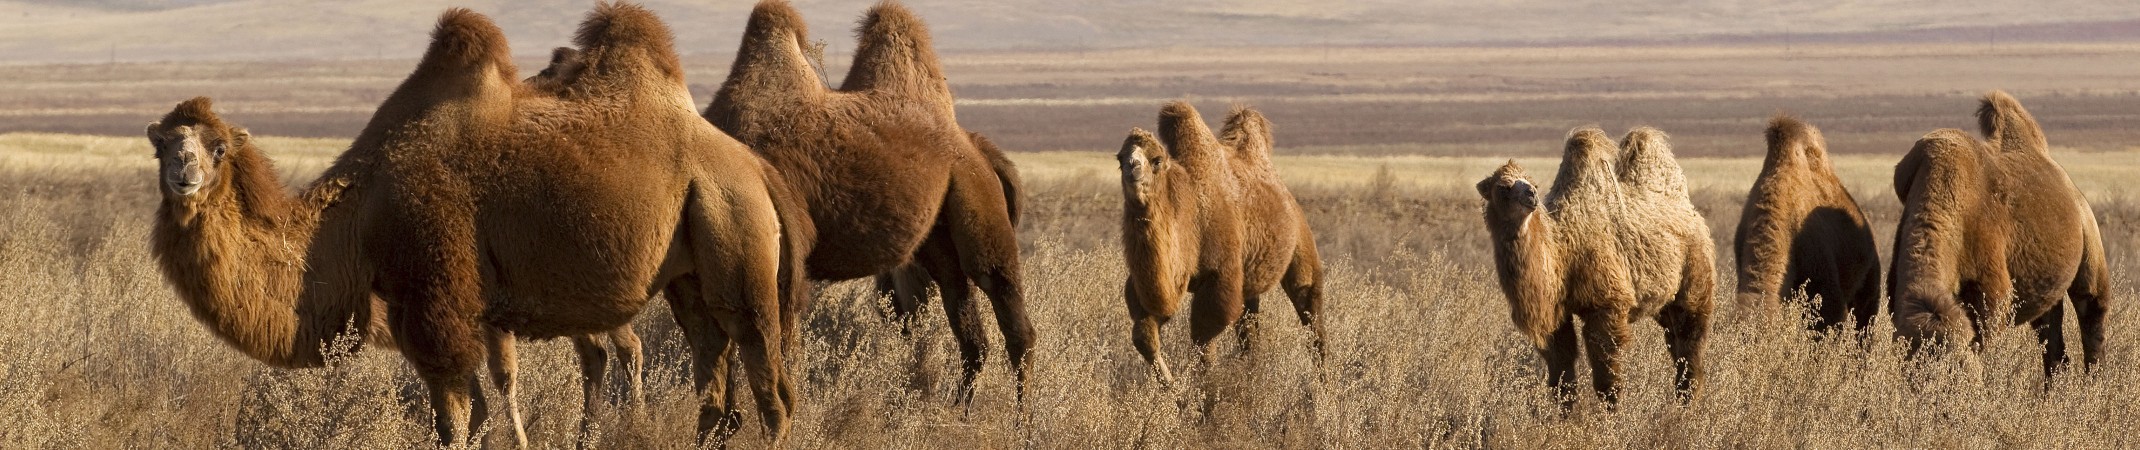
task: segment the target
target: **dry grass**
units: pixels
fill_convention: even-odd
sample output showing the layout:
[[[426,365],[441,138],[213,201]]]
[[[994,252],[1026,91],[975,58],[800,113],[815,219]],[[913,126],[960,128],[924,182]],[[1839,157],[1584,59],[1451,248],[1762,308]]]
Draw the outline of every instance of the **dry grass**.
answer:
[[[2113,331],[2106,363],[2092,373],[2042,378],[2031,332],[2006,332],[1988,342],[1980,372],[1948,359],[1905,361],[1883,316],[1868,344],[1809,335],[1790,322],[1745,320],[1740,309],[1726,304],[1707,350],[1712,370],[1705,397],[1684,408],[1670,401],[1669,367],[1658,328],[1638,325],[1622,405],[1611,411],[1589,401],[1563,417],[1541,383],[1541,363],[1513,332],[1489,266],[1472,183],[1498,161],[1485,158],[1286,157],[1278,161],[1307,208],[1329,264],[1330,355],[1319,367],[1309,353],[1307,332],[1283,314],[1265,314],[1246,353],[1225,342],[1216,366],[1187,372],[1180,388],[1155,384],[1132,348],[1120,296],[1119,201],[1109,154],[1015,154],[1028,176],[1027,274],[1038,342],[1032,388],[1022,409],[1013,399],[1006,370],[992,365],[970,411],[949,404],[958,358],[938,310],[927,312],[911,340],[894,331],[858,281],[824,286],[806,332],[804,405],[790,444],[801,448],[968,447],[1118,448],[1127,447],[1415,447],[2106,448],[2127,445],[2140,423],[2133,386],[2140,382],[2140,361],[2129,333]],[[0,448],[407,448],[427,445],[430,417],[409,371],[393,352],[358,351],[323,369],[274,372],[222,346],[189,317],[155,270],[145,242],[157,193],[141,139],[0,134],[0,324],[0,399]],[[649,347],[648,403],[599,413],[596,433],[580,436],[577,370],[568,343],[528,343],[522,350],[523,395],[532,437],[541,447],[672,448],[689,441],[695,412],[681,339],[663,309],[639,319]],[[2132,154],[2061,154],[2097,206],[2111,251],[2118,297],[2131,300],[2140,204],[2119,182],[2140,173]],[[1688,159],[1697,203],[1727,240],[1756,160]],[[1881,230],[1891,230],[1896,210],[1882,157],[1849,157],[1838,163]],[[332,155],[336,140],[266,140],[271,155],[289,162]],[[1163,336],[1172,359],[1194,361],[1182,326]],[[2110,320],[2115,331],[2140,326],[2133,307],[2117,306]],[[1551,174],[1550,161],[1525,160],[1533,174]],[[739,438],[746,444],[763,443],[754,425]]]

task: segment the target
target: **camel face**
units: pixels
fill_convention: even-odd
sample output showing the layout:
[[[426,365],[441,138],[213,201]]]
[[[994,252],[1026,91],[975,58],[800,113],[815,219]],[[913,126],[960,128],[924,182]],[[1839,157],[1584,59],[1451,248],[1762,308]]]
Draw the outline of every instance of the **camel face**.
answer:
[[[220,171],[218,166],[233,143],[247,136],[243,129],[227,132],[205,124],[183,125],[167,128],[160,123],[151,123],[146,131],[158,159],[161,185],[166,195],[175,198],[191,198],[213,183]]]
[[[1521,168],[1511,161],[1495,173],[1477,184],[1481,196],[1486,202],[1486,212],[1490,219],[1502,223],[1519,223],[1527,219],[1539,209],[1542,201],[1533,183],[1524,176]]]
[[[1117,157],[1120,164],[1124,197],[1132,206],[1143,208],[1150,204],[1159,182],[1158,176],[1165,160],[1165,153],[1151,135],[1138,128],[1125,142]]]

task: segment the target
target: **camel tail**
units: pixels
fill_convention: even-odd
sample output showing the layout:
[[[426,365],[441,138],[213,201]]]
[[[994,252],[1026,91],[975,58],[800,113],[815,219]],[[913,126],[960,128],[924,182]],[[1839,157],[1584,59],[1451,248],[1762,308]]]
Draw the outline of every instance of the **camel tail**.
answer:
[[[1172,157],[1185,159],[1198,154],[1196,152],[1204,151],[1205,143],[1214,141],[1214,137],[1196,109],[1186,101],[1172,101],[1162,107],[1159,117],[1156,136]]]
[[[581,24],[574,37],[574,44],[580,48],[586,77],[641,77],[657,75],[680,87],[684,83],[680,60],[674,50],[674,39],[671,30],[651,11],[639,5],[626,2],[605,2],[597,5]]]
[[[1620,143],[1621,151],[1618,167],[1619,179],[1623,185],[1636,189],[1665,194],[1684,200],[1688,196],[1684,174],[1673,155],[1668,142],[1668,136],[1662,131],[1647,127],[1639,127],[1629,132]]]
[[[924,21],[903,5],[894,1],[885,1],[869,9],[856,31],[859,41],[853,63],[841,89],[853,91],[895,92],[950,102],[950,91],[933,48],[930,34]]]
[[[1266,117],[1254,108],[1244,105],[1238,105],[1229,113],[1218,139],[1222,142],[1235,149],[1237,159],[1254,162],[1267,167],[1274,146],[1272,125]]]
[[[763,164],[761,171],[767,175],[766,180],[781,227],[781,265],[777,276],[782,299],[782,325],[793,331],[786,334],[790,348],[797,348],[795,340],[800,334],[800,321],[811,309],[813,294],[805,263],[814,246],[816,236],[815,227],[806,205],[790,184],[769,164]]]
[[[1022,185],[1021,178],[1015,165],[1000,148],[982,134],[975,132],[969,132],[968,137],[987,159],[1002,186],[1010,221],[1014,226],[1020,222],[1022,201]]]
[[[2012,96],[2002,91],[1995,90],[1984,95],[1977,113],[1981,132],[1985,139],[1998,145],[2001,151],[2012,151],[2031,150],[2041,153],[2048,153],[2047,143],[2039,125],[2032,115]]]

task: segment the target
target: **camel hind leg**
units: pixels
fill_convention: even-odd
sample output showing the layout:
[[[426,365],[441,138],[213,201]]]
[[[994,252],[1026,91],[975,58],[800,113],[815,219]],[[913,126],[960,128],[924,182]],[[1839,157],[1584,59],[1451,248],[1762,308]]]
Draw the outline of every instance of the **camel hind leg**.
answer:
[[[700,298],[704,289],[696,277],[687,275],[671,282],[664,289],[664,296],[671,306],[672,315],[692,352],[692,370],[694,387],[700,398],[698,429],[700,441],[723,442],[740,427],[740,412],[734,405],[734,398],[730,394],[730,356],[734,347],[718,323],[706,312]]]
[[[2042,315],[2030,322],[2043,347],[2043,370],[2047,381],[2062,367],[2069,362],[2063,328],[2066,309],[2065,301],[2058,301]]]
[[[702,312],[693,319],[711,319],[738,350],[757,404],[757,410],[773,446],[782,446],[789,429],[797,395],[786,368],[786,352],[793,329],[785,312],[786,300],[781,284],[782,268],[788,260],[783,252],[779,219],[771,202],[757,203],[738,201],[707,203],[716,198],[737,198],[735,194],[707,194],[695,185],[686,206],[684,235],[688,242],[693,273],[699,285],[698,296],[675,303]],[[701,434],[711,431],[701,409]],[[719,357],[700,347],[694,351],[701,357]]]
[[[513,333],[486,326],[487,341],[489,357],[490,376],[503,401],[506,414],[517,448],[529,448],[523,420],[517,399],[517,362]]]
[[[1313,345],[1319,362],[1325,356],[1327,335],[1325,329],[1328,318],[1324,314],[1322,266],[1312,233],[1303,226],[1301,240],[1296,249],[1294,258],[1281,281],[1281,286],[1292,303],[1301,324],[1308,327],[1314,335]]]
[[[644,376],[644,357],[641,340],[631,324],[626,324],[608,333],[610,347],[614,350],[620,365],[621,373],[625,381],[625,394],[628,401],[633,404],[642,404],[644,400],[643,386]]]
[[[983,329],[978,304],[974,300],[971,286],[950,238],[939,228],[917,251],[916,257],[919,265],[927,268],[919,272],[929,276],[938,289],[949,326],[961,354],[961,375],[954,401],[960,404],[968,404],[973,394],[974,384],[984,365],[988,338]]]
[[[1016,381],[1018,396],[1022,401],[1028,378],[1028,355],[1034,344],[1034,332],[1024,303],[1020,249],[1001,183],[987,167],[976,170],[956,170],[938,221],[939,228],[946,232],[957,254],[958,266],[968,278],[988,296]],[[952,291],[963,289],[962,285],[945,284],[939,274],[939,289],[949,298]],[[929,267],[930,272],[937,272],[940,267]]]
[[[1710,327],[1711,316],[1714,308],[1715,272],[1707,258],[1690,258],[1686,265],[1682,285],[1672,300],[1661,309],[1656,319],[1665,332],[1667,348],[1674,364],[1676,395],[1681,402],[1691,402],[1699,393],[1703,384],[1704,368],[1702,356],[1703,345]],[[1827,304],[1841,303],[1843,298],[1821,300]],[[1836,307],[1823,310],[1840,311]]]
[[[2105,346],[2105,323],[2111,302],[2108,276],[2100,256],[2085,259],[2086,263],[2068,293],[2076,313],[2083,351],[2083,368],[2092,369],[2100,362]],[[2096,250],[2095,254],[2100,255],[2100,250]]]
[[[912,335],[912,319],[917,315],[928,290],[934,283],[932,276],[918,260],[877,275],[874,280],[876,292],[888,298],[891,307],[887,314],[887,319],[899,325],[903,335]]]

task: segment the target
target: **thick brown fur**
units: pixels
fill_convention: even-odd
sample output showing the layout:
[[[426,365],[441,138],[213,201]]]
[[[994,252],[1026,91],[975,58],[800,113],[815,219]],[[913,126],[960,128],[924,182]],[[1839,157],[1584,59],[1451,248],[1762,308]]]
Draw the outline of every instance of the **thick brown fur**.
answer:
[[[1766,133],[1767,152],[1763,167],[1749,192],[1734,239],[1738,281],[1736,298],[1739,304],[1775,313],[1784,301],[1802,296],[1813,302],[1809,308],[1816,316],[1814,329],[1825,330],[1850,320],[1861,330],[1870,324],[1880,302],[1880,263],[1868,221],[1829,163],[1824,140],[1817,127],[1780,114],[1772,119]]]
[[[911,262],[889,272],[878,274],[874,280],[877,293],[890,299],[889,319],[901,324],[902,333],[911,333],[911,318],[917,313],[929,290],[936,287],[931,274],[919,264]],[[986,156],[1005,192],[1006,208],[1014,227],[1020,223],[1022,182],[1014,163],[990,140],[978,132],[968,132],[969,137]]]
[[[1698,394],[1703,374],[1701,346],[1707,332],[1715,294],[1714,251],[1705,222],[1688,200],[1683,173],[1672,156],[1663,133],[1646,127],[1631,131],[1618,147],[1599,129],[1584,126],[1569,134],[1555,186],[1544,196],[1512,160],[1477,184],[1500,278],[1517,329],[1543,355],[1548,367],[1548,381],[1572,401],[1574,366],[1579,343],[1588,349],[1595,391],[1608,401],[1614,400],[1621,363],[1620,344],[1630,338],[1629,324],[1638,319],[1654,318],[1665,330],[1668,349],[1677,368],[1677,387],[1684,400]],[[1582,318],[1581,340],[1573,319]]]
[[[2067,363],[2063,327],[2066,299],[2070,298],[2081,329],[2086,366],[2100,361],[2105,337],[2104,321],[2112,302],[2100,232],[2090,205],[2050,155],[2040,127],[2018,101],[2002,91],[1985,94],[1978,114],[1983,140],[1954,129],[1937,130],[1920,139],[1896,167],[1894,186],[1904,208],[1897,229],[1889,285],[1891,310],[1898,335],[1919,346],[1927,343],[1974,344],[2008,324],[2032,324],[2045,344],[2044,369],[2049,373]]]
[[[1035,338],[1024,308],[1023,284],[1010,196],[997,159],[957,125],[950,92],[921,21],[898,3],[882,3],[868,12],[860,29],[855,63],[841,89],[826,88],[801,49],[809,40],[801,15],[785,2],[775,0],[756,5],[729,77],[703,116],[767,158],[792,185],[821,227],[807,265],[812,279],[839,280],[885,273],[912,261],[938,285],[965,364],[959,401],[970,399],[972,383],[982,367],[986,338],[969,282],[988,294],[1022,395],[1027,377],[1026,360]]]
[[[1281,286],[1292,301],[1299,320],[1314,331],[1317,351],[1324,346],[1321,262],[1302,210],[1268,161],[1272,140],[1270,124],[1257,110],[1236,107],[1219,134],[1213,136],[1192,105],[1175,101],[1161,108],[1157,136],[1135,128],[1118,153],[1124,197],[1123,237],[1129,274],[1124,294],[1132,322],[1133,344],[1164,381],[1172,379],[1158,345],[1159,327],[1180,313],[1185,302],[1189,308],[1192,339],[1208,363],[1212,340],[1230,325],[1245,333],[1247,324],[1235,324],[1260,309],[1260,294]]]
[[[442,442],[460,442],[484,418],[475,373],[486,357],[515,422],[512,339],[601,334],[628,324],[655,292],[666,289],[678,316],[696,319],[685,329],[700,365],[723,365],[729,350],[740,346],[764,421],[778,443],[796,399],[783,362],[807,288],[800,265],[810,243],[808,218],[770,165],[693,114],[687,89],[663,61],[674,62],[665,27],[643,8],[626,4],[598,5],[578,39],[587,67],[563,95],[539,91],[516,80],[501,33],[483,16],[457,9],[444,14],[422,63],[388,98],[349,150],[296,198],[289,197],[260,151],[239,131],[216,118],[205,99],[189,100],[147,131],[165,167],[164,198],[152,238],[166,277],[201,321],[226,342],[255,358],[282,367],[317,366],[320,345],[365,311],[373,294],[383,300],[396,344],[429,388]],[[702,408],[701,432],[727,425],[725,385],[708,387],[708,407]]]

